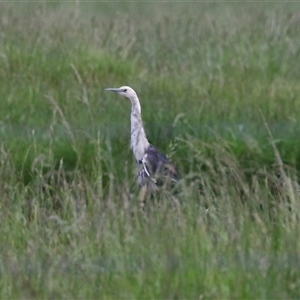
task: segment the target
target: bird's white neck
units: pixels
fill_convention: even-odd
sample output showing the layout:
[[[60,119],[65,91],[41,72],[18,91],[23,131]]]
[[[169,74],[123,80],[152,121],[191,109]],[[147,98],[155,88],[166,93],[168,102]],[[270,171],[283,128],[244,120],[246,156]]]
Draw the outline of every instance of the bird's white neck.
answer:
[[[146,137],[146,135],[143,126],[141,116],[141,108],[139,100],[137,96],[131,99],[132,108],[131,109],[131,146],[136,160],[142,160],[143,157],[147,148],[149,147],[149,143]]]

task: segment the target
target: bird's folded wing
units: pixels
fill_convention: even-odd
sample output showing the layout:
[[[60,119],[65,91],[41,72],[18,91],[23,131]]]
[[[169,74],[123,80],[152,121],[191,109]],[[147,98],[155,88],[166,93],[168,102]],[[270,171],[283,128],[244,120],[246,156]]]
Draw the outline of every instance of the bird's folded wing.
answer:
[[[145,155],[143,159],[147,169],[148,173],[154,176],[155,174],[159,174],[159,173],[177,180],[178,178],[179,180],[179,174],[177,170],[175,165],[170,162],[166,156],[157,150],[154,146],[150,144],[150,145],[146,151]]]

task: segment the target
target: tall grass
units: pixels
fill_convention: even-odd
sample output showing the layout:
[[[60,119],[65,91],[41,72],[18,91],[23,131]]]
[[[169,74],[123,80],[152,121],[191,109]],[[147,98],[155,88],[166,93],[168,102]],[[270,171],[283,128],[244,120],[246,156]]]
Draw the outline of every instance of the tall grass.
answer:
[[[299,157],[298,127],[299,101],[299,4],[201,3],[89,3],[15,3],[1,3],[0,15],[0,84],[2,100],[0,115],[0,223],[0,297],[4,299],[19,298],[41,299],[48,298],[122,299],[209,298],[298,298],[300,293],[298,253],[299,249],[299,192],[298,179]],[[140,96],[146,131],[152,143],[167,154],[179,167],[182,177],[173,193],[163,188],[157,195],[147,195],[144,210],[140,210],[133,158],[129,146],[129,102],[104,92],[104,87],[117,87],[125,84],[132,86]]]

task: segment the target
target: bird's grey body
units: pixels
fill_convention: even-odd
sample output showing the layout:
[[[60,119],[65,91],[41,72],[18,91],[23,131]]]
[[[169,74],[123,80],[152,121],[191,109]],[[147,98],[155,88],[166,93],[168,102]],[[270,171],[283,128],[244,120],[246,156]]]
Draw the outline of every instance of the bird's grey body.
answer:
[[[148,187],[154,190],[156,190],[161,178],[166,177],[172,180],[178,180],[178,173],[175,166],[170,162],[166,156],[158,151],[154,146],[149,143],[144,130],[141,115],[141,106],[137,95],[133,89],[127,86],[124,86],[119,88],[108,88],[106,90],[115,92],[130,99],[131,103],[131,147],[136,160],[138,181],[139,185]]]

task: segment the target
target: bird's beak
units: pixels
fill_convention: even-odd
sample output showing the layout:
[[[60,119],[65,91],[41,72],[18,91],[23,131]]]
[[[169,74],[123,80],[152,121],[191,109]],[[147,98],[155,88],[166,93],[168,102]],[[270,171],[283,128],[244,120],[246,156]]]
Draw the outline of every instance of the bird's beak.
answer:
[[[107,88],[104,90],[109,91],[116,92],[120,92],[122,91],[118,88]]]

